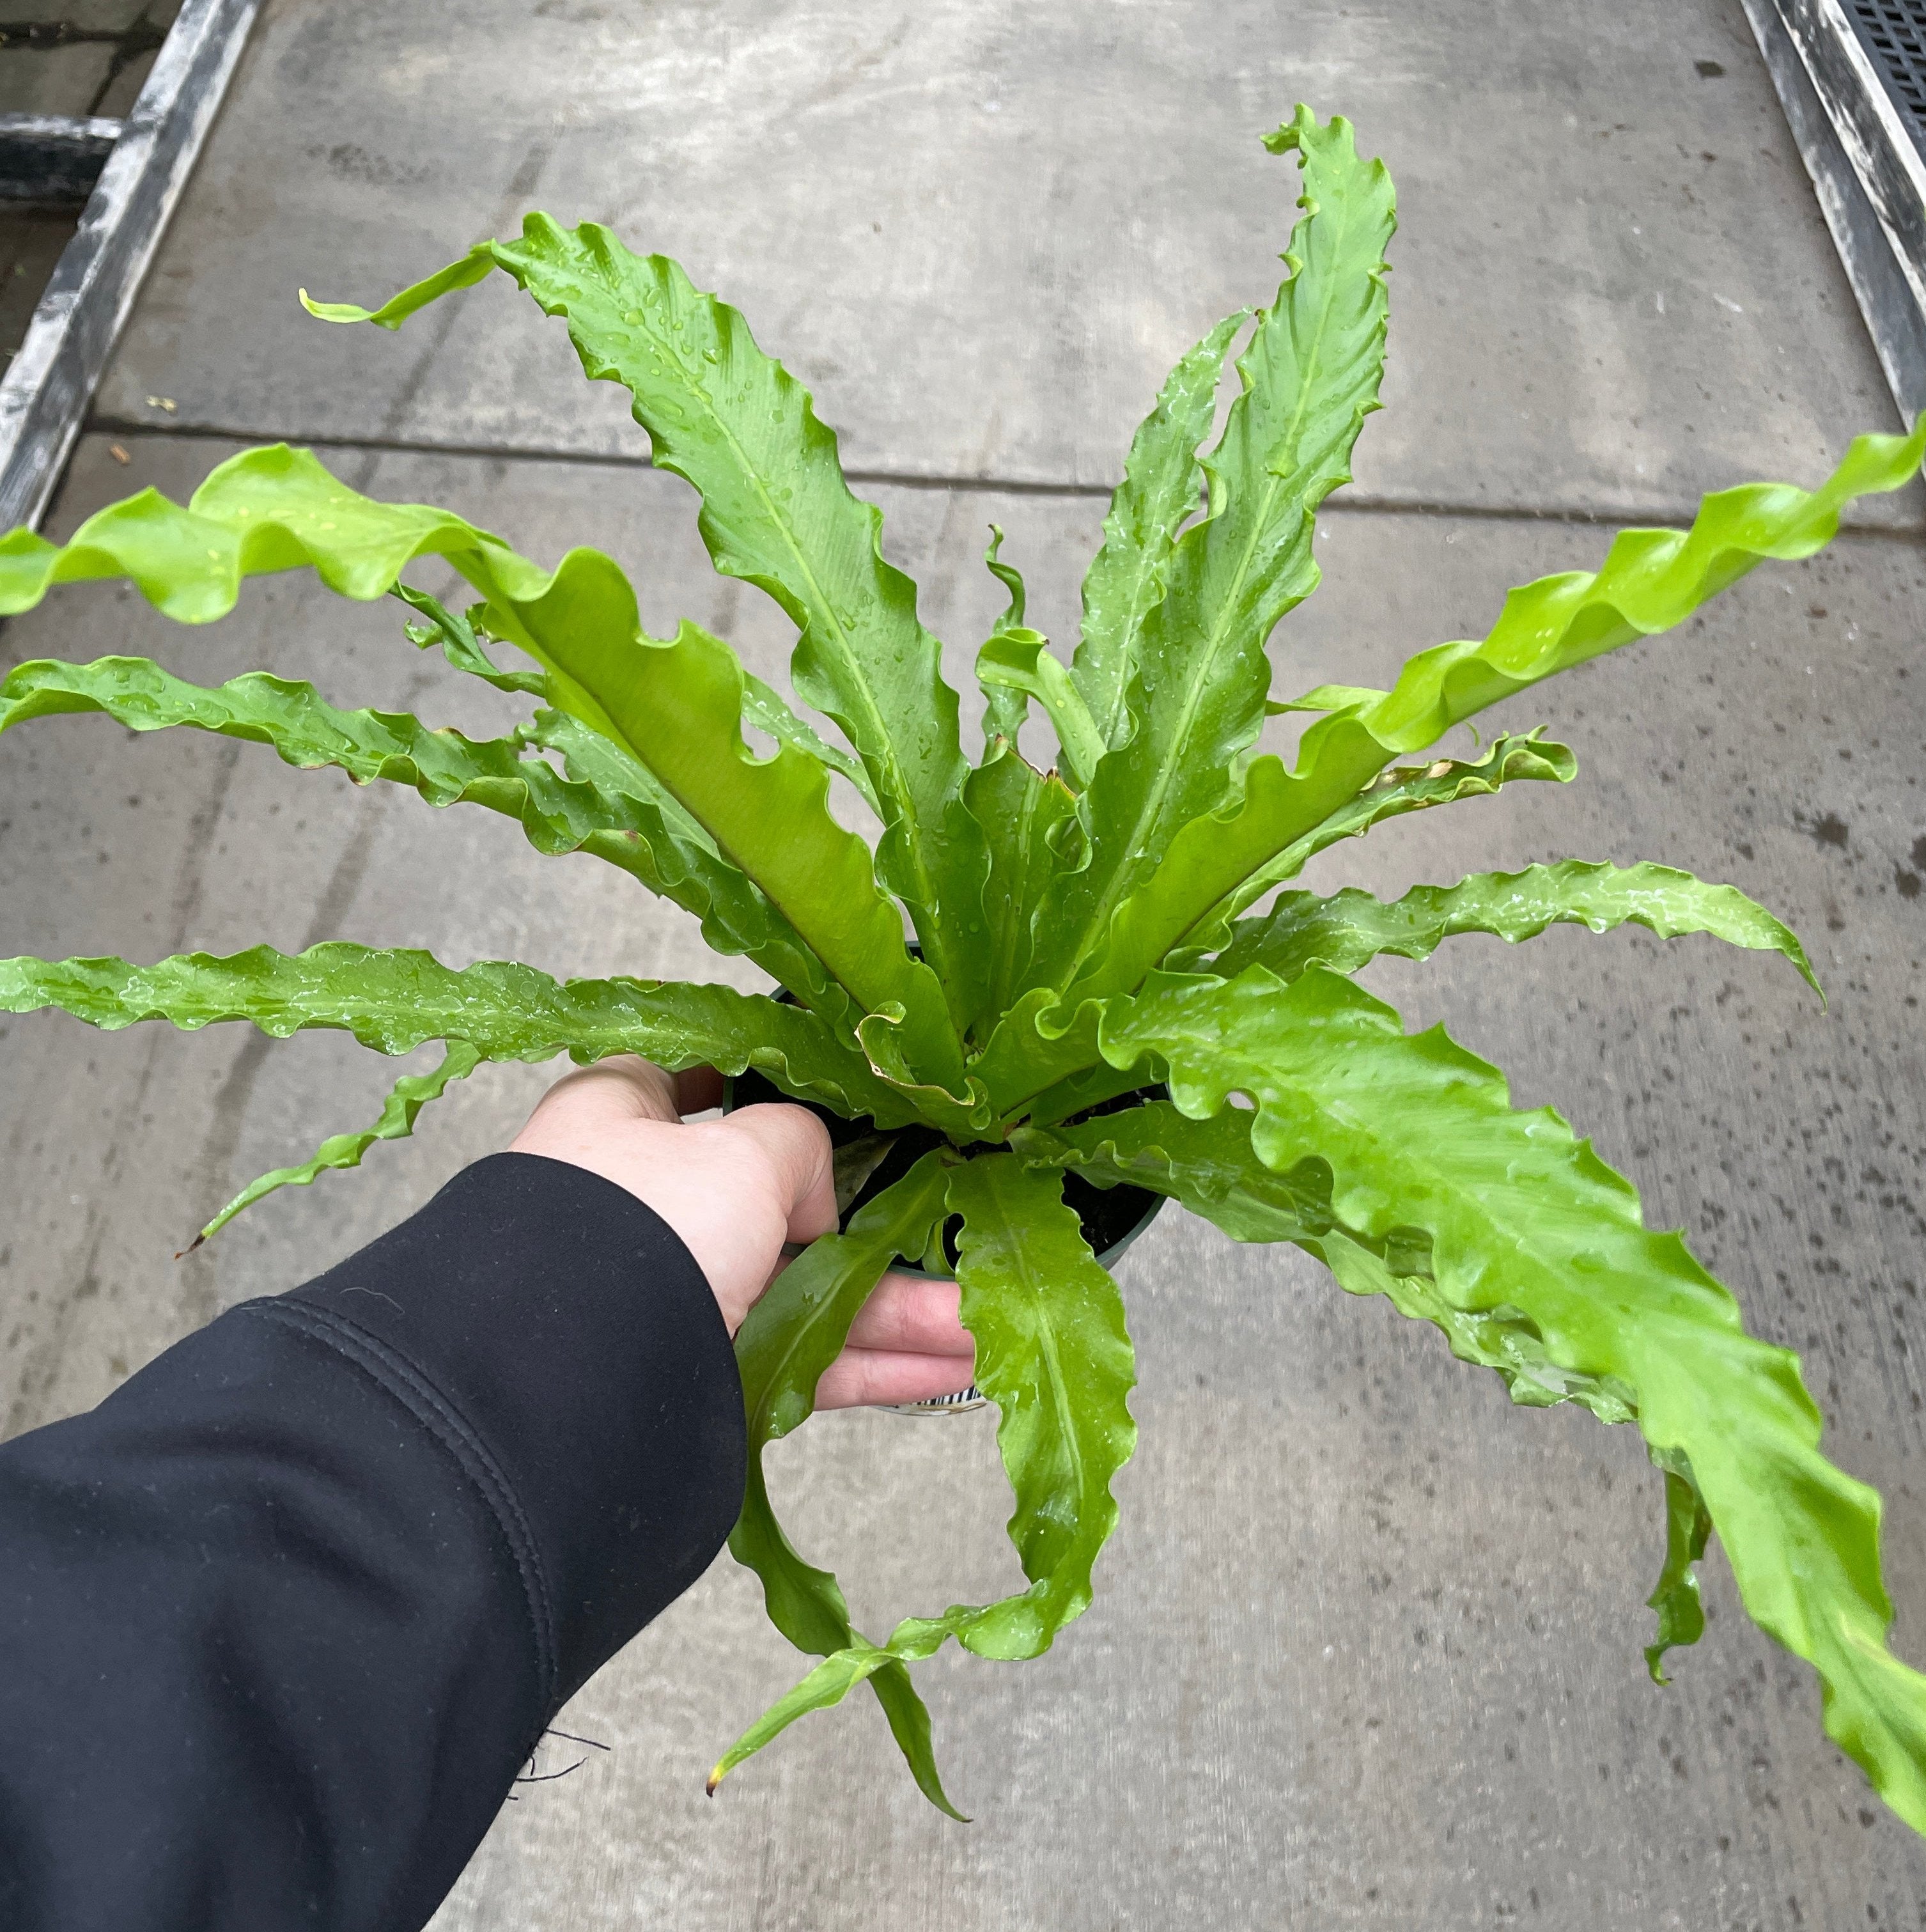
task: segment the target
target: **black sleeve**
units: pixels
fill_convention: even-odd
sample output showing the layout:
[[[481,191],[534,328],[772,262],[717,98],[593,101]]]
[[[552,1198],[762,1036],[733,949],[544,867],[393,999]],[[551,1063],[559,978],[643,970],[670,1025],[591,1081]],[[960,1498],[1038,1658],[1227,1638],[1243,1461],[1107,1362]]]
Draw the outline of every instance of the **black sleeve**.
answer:
[[[705,1278],[674,1233],[628,1192],[580,1168],[534,1156],[498,1155],[465,1171],[414,1218],[303,1288],[237,1307],[160,1356],[92,1411],[0,1444],[0,1924],[11,1932],[413,1932],[429,1918],[486,1830],[538,1737],[564,1698],[707,1567],[734,1521],[743,1489],[746,1428],[732,1349]]]

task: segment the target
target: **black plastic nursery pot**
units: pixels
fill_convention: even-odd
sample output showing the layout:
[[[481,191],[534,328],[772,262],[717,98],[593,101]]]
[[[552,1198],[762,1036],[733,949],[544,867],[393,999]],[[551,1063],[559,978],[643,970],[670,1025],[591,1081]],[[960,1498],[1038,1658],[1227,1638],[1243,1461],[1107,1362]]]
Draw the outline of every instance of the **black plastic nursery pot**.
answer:
[[[1166,1196],[1126,1184],[1100,1190],[1076,1173],[1064,1172],[1064,1198],[1078,1213],[1083,1238],[1101,1264],[1111,1266],[1150,1223],[1165,1204]],[[788,1096],[753,1069],[724,1081],[723,1112],[765,1102],[806,1106],[825,1123],[833,1148],[844,1147],[880,1131],[868,1117],[847,1120],[824,1105]],[[946,1144],[945,1137],[934,1129],[913,1126],[898,1130],[890,1148],[838,1217],[843,1229],[860,1208],[907,1173],[922,1154]],[[920,1416],[960,1414],[983,1406],[986,1400],[974,1384],[957,1394],[910,1403],[887,1405],[898,1413]],[[1094,1114],[1120,1110],[1142,1100],[1168,1097],[1160,1083],[1114,1098],[1089,1111]],[[898,1256],[892,1271],[928,1278],[953,1278]],[[952,1268],[956,1258],[955,1219],[944,1228],[944,1250]]]
[[[1112,1265],[1150,1223],[1165,1204],[1165,1196],[1125,1184],[1105,1190],[1067,1169],[1063,1177],[1063,1198],[1078,1214],[1083,1238],[1101,1265]],[[871,1117],[844,1118],[826,1106],[786,1094],[754,1069],[724,1078],[722,1109],[725,1114],[745,1106],[769,1102],[803,1105],[824,1121],[833,1148],[839,1149],[882,1132]],[[838,1229],[845,1231],[858,1210],[904,1175],[924,1154],[946,1144],[946,1137],[933,1128],[912,1126],[896,1130],[888,1150],[838,1215]],[[921,1415],[958,1413],[982,1406],[986,1400],[974,1384],[958,1394],[893,1407],[898,1413]],[[898,1255],[890,1271],[927,1279],[953,1280],[958,1218],[952,1217],[943,1230],[943,1248],[950,1267],[939,1271]],[[1169,1098],[1163,1083],[1154,1083],[1101,1102],[1076,1118],[1082,1119],[1123,1110],[1142,1101]],[[794,995],[785,987],[775,994],[779,1002],[794,1004]],[[908,948],[913,957],[922,958],[921,946],[912,940]]]
[[[1064,1199],[1078,1215],[1083,1237],[1100,1262],[1108,1267],[1142,1234],[1165,1204],[1165,1196],[1126,1184],[1102,1190],[1072,1171],[1064,1174]],[[880,1131],[869,1118],[845,1118],[821,1103],[794,1099],[752,1069],[724,1080],[723,1112],[767,1102],[805,1106],[824,1122],[833,1147],[845,1147]],[[839,1226],[846,1229],[855,1211],[904,1176],[925,1153],[946,1144],[946,1137],[933,1128],[914,1125],[896,1131],[890,1148],[840,1216]],[[1166,1089],[1160,1083],[1109,1100],[1089,1111],[1094,1114],[1118,1112],[1143,1101],[1168,1098]],[[939,1273],[899,1257],[892,1265],[893,1272],[951,1279],[947,1269]],[[956,1259],[954,1221],[944,1230],[944,1250],[952,1267]]]

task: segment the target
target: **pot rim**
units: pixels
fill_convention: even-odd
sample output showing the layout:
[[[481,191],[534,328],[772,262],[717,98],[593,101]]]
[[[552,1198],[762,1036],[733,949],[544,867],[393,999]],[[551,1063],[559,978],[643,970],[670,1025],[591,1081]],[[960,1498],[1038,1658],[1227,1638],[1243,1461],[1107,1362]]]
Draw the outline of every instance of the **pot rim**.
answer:
[[[1167,1204],[1169,1197],[1154,1190],[1138,1187],[1150,1198],[1142,1214],[1125,1232],[1101,1251],[1094,1251],[1094,1257],[1099,1264],[1108,1269],[1138,1240]],[[952,1270],[935,1270],[910,1264],[898,1258],[886,1272],[916,1279],[950,1281],[958,1279]],[[737,1076],[724,1075],[721,1111],[725,1115],[733,1111]],[[1124,1181],[1118,1185],[1132,1186],[1138,1184]],[[1148,1084],[1142,1091],[1153,1090]]]
[[[882,1412],[917,1417],[966,1414],[993,1405],[974,1382],[968,1388],[952,1395],[914,1402],[873,1405]],[[1122,1235],[1094,1256],[1099,1265],[1110,1269],[1162,1210],[1170,1197],[1155,1190],[1139,1187],[1138,1190],[1148,1196],[1147,1204],[1139,1217]],[[900,1258],[885,1272],[920,1280],[952,1281],[958,1277],[950,1270],[933,1270],[908,1263]],[[734,1111],[737,1076],[727,1075],[724,1078],[722,1110],[724,1114]],[[1162,1089],[1162,1083],[1154,1083],[1155,1090]],[[1148,1084],[1141,1092],[1154,1090]],[[780,998],[790,998],[785,988]]]
[[[1150,1202],[1136,1222],[1120,1238],[1093,1257],[1100,1265],[1108,1268],[1135,1243],[1167,1204],[1169,1197],[1150,1189],[1140,1190],[1150,1196]],[[899,1262],[886,1272],[921,1279],[951,1282],[957,1278],[952,1270],[937,1271]]]

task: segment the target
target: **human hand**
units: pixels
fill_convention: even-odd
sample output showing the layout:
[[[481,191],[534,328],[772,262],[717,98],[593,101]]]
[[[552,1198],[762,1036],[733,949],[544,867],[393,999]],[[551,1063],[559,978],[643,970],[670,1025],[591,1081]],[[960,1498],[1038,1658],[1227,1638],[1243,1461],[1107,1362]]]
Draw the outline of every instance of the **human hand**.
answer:
[[[780,1267],[783,1244],[807,1242],[836,1226],[830,1142],[823,1124],[806,1108],[788,1103],[748,1106],[716,1121],[685,1123],[681,1116],[719,1105],[722,1077],[709,1068],[673,1075],[638,1058],[622,1055],[566,1075],[548,1090],[509,1149],[566,1161],[604,1176],[642,1200],[682,1239],[708,1280],[732,1336]],[[853,1324],[848,1346],[818,1385],[818,1409],[922,1400],[962,1390],[972,1379],[974,1343],[959,1322],[957,1284],[886,1275]]]

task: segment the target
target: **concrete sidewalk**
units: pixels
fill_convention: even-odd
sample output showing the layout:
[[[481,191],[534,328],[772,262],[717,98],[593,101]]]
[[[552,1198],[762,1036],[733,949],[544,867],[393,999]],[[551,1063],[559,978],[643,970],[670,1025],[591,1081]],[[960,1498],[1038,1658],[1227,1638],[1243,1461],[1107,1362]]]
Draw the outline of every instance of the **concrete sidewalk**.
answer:
[[[1893,410],[1737,0],[1631,0],[1611,9],[1461,0],[1415,8],[937,0],[911,5],[272,0],[75,459],[54,530],[146,482],[179,496],[238,440],[308,440],[358,488],[448,505],[544,558],[579,540],[610,549],[637,577],[652,627],[692,615],[780,676],[782,626],[706,566],[684,486],[646,468],[619,390],[584,386],[563,336],[504,281],[430,311],[397,338],[306,322],[292,296],[376,299],[538,206],[677,255],[812,386],[967,688],[973,648],[1002,602],[977,560],[992,520],[1030,578],[1034,620],[1063,640],[1127,437],[1171,361],[1222,312],[1270,296],[1297,178],[1256,142],[1300,100],[1351,116],[1400,188],[1386,400],[1320,537],[1328,580],[1274,644],[1291,682],[1373,682],[1414,648],[1487,628],[1507,585],[1599,559],[1611,524],[1681,517],[1702,490],[1758,476],[1814,482],[1856,430],[1892,426]],[[1660,1693],[1640,1660],[1664,1538],[1659,1484],[1630,1432],[1525,1412],[1380,1304],[1349,1301],[1295,1255],[1239,1248],[1170,1213],[1126,1263],[1142,1436],[1095,1606],[1041,1664],[1012,1670],[946,1654],[921,1672],[964,1828],[928,1810],[863,1704],[802,1724],[705,1803],[701,1774],[798,1665],[727,1560],[584,1691],[561,1723],[614,1748],[512,1805],[440,1917],[437,1932],[674,1926],[681,1932],[1093,1932],[1537,1924],[1604,1932],[1909,1925],[1926,1919],[1926,1853],[1822,1736],[1814,1681],[1744,1621],[1720,1558],[1706,1564],[1711,1627]],[[1782,964],[1694,942],[1556,931],[1516,952],[1470,939],[1373,983],[1507,1066],[1521,1103],[1556,1102],[1742,1295],[1754,1328],[1802,1350],[1838,1460],[1882,1487],[1899,1648],[1926,1661],[1926,1472],[1918,1311],[1926,1069],[1917,998],[1926,927],[1926,670],[1918,659],[1926,508],[1916,492],[1869,507],[1826,557],[1758,574],[1681,632],[1562,680],[1515,713],[1574,745],[1582,778],[1414,820],[1333,854],[1314,883],[1379,890],[1554,855],[1666,860],[1742,885],[1804,934],[1833,1002],[1822,1013]],[[518,1120],[542,1072],[488,1072],[357,1175],[274,1197],[178,1268],[182,1238],[249,1177],[370,1116],[391,1070],[337,1040],[90,1033],[47,1016],[0,1026],[0,1116],[11,1196],[0,1268],[0,1426],[16,1431],[76,1408],[220,1306],[292,1285],[390,1224]],[[733,976],[684,919],[583,861],[542,862],[503,824],[288,770],[259,747],[42,722],[0,746],[0,951],[135,955],[341,937],[578,970]],[[990,1418],[818,1422],[776,1457],[779,1508],[871,1626],[1010,1582]],[[6,631],[4,659],[144,651],[202,680],[259,666],[475,731],[513,710],[401,645],[396,622],[290,577],[255,586],[226,625],[185,633],[118,588],[72,591]]]

